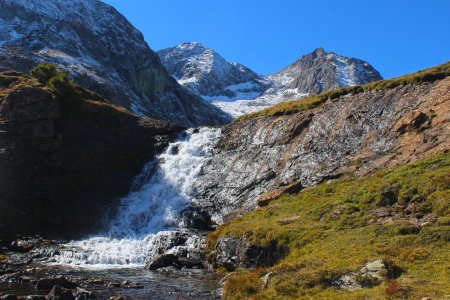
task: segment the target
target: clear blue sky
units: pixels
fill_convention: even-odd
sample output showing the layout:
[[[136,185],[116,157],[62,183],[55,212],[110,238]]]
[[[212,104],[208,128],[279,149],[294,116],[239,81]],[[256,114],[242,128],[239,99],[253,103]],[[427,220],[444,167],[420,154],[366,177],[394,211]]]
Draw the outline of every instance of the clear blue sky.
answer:
[[[383,77],[388,78],[412,72],[450,60],[450,0],[263,0],[104,0],[126,16],[130,22],[142,32],[147,42],[154,51],[189,41],[198,41],[214,49],[228,60],[241,63],[262,74],[268,74],[279,70],[315,48],[322,47],[329,51],[366,60],[379,70]]]

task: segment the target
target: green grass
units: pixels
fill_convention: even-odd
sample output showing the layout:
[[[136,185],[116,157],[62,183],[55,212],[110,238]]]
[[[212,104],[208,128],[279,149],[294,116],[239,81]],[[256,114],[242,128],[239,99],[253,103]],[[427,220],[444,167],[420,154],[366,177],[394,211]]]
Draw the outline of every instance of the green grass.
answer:
[[[285,195],[269,205],[223,225],[208,237],[208,248],[211,252],[219,236],[246,236],[252,244],[265,245],[274,242],[288,250],[286,256],[273,266],[265,269],[251,270],[241,270],[229,277],[225,286],[225,299],[300,299],[304,298],[325,299],[419,299],[425,296],[440,300],[450,293],[450,154],[442,154],[429,159],[377,173],[369,177],[356,179],[347,179],[323,184],[303,190],[297,195]],[[404,271],[399,278],[392,278],[375,287],[351,291],[340,290],[330,283],[341,275],[356,271],[366,262],[381,259]],[[403,206],[402,211],[409,205],[410,211],[406,218],[382,224],[367,212],[391,204]],[[421,217],[431,213],[437,214],[438,220],[421,227],[408,220]],[[263,289],[260,277],[269,271],[276,273],[268,287]],[[295,216],[299,218],[287,223],[280,223],[279,220]]]
[[[449,62],[424,70],[418,72],[387,80],[382,80],[363,85],[343,88],[308,97],[298,100],[283,102],[263,110],[238,117],[234,122],[239,122],[250,119],[260,117],[273,117],[292,114],[312,109],[317,107],[330,100],[336,99],[342,96],[350,94],[354,95],[371,90],[384,90],[411,84],[416,84],[424,82],[431,82],[442,79],[450,75],[450,62]]]

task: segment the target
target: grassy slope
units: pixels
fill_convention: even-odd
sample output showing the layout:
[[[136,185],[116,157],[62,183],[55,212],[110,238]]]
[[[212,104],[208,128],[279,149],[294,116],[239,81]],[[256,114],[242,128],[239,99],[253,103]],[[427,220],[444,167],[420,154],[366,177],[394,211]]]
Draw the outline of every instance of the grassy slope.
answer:
[[[298,195],[282,197],[271,204],[221,226],[209,236],[208,244],[211,249],[219,236],[244,235],[255,244],[264,245],[274,240],[289,249],[285,258],[271,268],[255,270],[242,270],[230,277],[224,289],[226,299],[241,299],[245,298],[264,299],[314,298],[319,299],[367,299],[404,298],[419,299],[426,296],[440,300],[450,293],[450,154],[442,154],[435,157],[375,174],[366,178],[342,180],[323,184],[301,191]],[[383,283],[379,286],[352,291],[340,290],[330,284],[333,279],[361,268],[365,263],[377,259],[388,261],[404,270],[400,277]],[[393,204],[408,205],[415,208],[404,220],[382,224],[378,222],[370,223],[371,216],[367,215],[368,211]],[[437,221],[421,227],[409,222],[406,218],[420,218],[431,212],[438,215]],[[268,287],[262,290],[260,277],[269,271],[276,272]],[[279,220],[295,216],[299,218],[282,225]]]
[[[234,122],[238,122],[257,117],[288,115],[307,110],[317,107],[329,100],[332,100],[348,94],[356,94],[370,90],[383,90],[405,85],[410,84],[415,84],[423,82],[430,82],[445,78],[450,75],[450,62],[449,62],[424,70],[418,72],[387,80],[382,80],[359,86],[355,86],[338,89],[298,100],[283,102],[260,111],[238,117]]]

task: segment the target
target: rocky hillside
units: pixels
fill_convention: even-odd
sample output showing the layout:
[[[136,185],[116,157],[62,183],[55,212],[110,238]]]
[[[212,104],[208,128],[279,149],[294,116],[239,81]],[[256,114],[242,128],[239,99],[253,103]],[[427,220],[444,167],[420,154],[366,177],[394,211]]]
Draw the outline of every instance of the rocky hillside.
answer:
[[[158,51],[159,57],[171,76],[177,79],[179,83],[204,99],[209,100],[215,100],[230,101],[244,99],[253,99],[259,96],[266,88],[266,79],[262,76],[257,74],[243,65],[227,61],[219,54],[213,50],[197,42],[184,43],[175,47],[165,49]]]
[[[394,79],[327,92],[302,100],[284,103],[241,118],[226,127],[213,156],[204,168],[202,177],[197,181],[198,203],[212,211],[217,222],[226,221],[208,236],[207,255],[211,264],[226,274],[221,291],[223,299],[436,299],[446,298],[450,282],[447,273],[449,257],[450,201],[450,62],[436,67]]]
[[[301,98],[310,94],[317,94],[334,89],[368,83],[382,79],[381,75],[368,63],[359,59],[342,56],[319,48],[310,53],[303,56],[293,63],[277,73],[267,76],[259,75],[240,64],[229,62],[212,49],[198,43],[185,43],[175,47],[158,51],[161,61],[168,71],[179,83],[205,99],[210,101],[235,117],[247,113],[257,111],[283,101]]]
[[[349,174],[366,175],[380,169],[417,160],[450,149],[449,118],[450,92],[449,63],[434,68],[395,79],[330,92],[302,100],[284,103],[255,114],[243,117],[227,126],[212,158],[204,168],[202,177],[197,181],[198,198],[201,205],[213,211],[218,222],[254,209],[258,199],[264,192],[278,189],[290,184],[295,184],[300,187],[308,187],[323,181],[338,178]]]
[[[74,237],[81,233],[94,232],[105,213],[105,208],[109,208],[115,199],[128,193],[131,180],[140,172],[143,165],[166,146],[171,135],[180,131],[180,127],[163,122],[138,117],[125,110],[104,100],[97,95],[77,87],[59,77],[45,86],[35,79],[16,72],[0,72],[0,239],[19,233],[24,234],[38,234],[57,237]]]
[[[291,195],[285,195],[266,203],[266,206],[222,226],[209,237],[209,251],[210,263],[232,272],[225,277],[222,293],[222,299],[424,299],[445,299],[450,282],[447,272],[450,258],[449,246],[450,242],[450,154],[446,153],[409,164],[376,173],[368,177],[343,179],[322,184]]]
[[[57,64],[71,74],[79,84],[96,92],[115,103],[137,114],[159,119],[166,120],[186,126],[213,125],[223,124],[229,121],[229,117],[220,110],[182,88],[167,72],[161,64],[157,54],[150,49],[140,32],[112,7],[97,0],[54,1],[36,0],[0,0],[0,68],[16,70],[26,72],[39,62],[48,62]]]

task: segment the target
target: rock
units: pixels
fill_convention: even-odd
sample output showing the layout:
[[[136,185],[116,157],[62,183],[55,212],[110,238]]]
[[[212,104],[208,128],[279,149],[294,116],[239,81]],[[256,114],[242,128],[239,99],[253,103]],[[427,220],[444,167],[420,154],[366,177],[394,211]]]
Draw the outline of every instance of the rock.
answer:
[[[387,275],[387,269],[385,264],[383,260],[378,260],[367,263],[363,268],[361,268],[358,272],[364,276],[371,276],[380,280],[384,279]]]
[[[277,261],[284,256],[284,249],[279,248],[275,242],[271,243],[267,247],[251,245],[245,237],[222,237],[218,239],[214,252],[210,255],[210,262],[217,267],[223,267],[232,272],[238,268],[248,268],[265,267],[273,265]]]
[[[51,287],[57,286],[68,289],[73,289],[77,287],[78,286],[76,283],[69,281],[66,277],[62,276],[54,276],[56,277],[47,278],[43,278],[38,281],[35,288],[38,290],[49,290],[53,288]]]
[[[75,298],[71,290],[67,289],[57,285],[55,285],[50,292],[46,297],[47,300],[75,300]]]
[[[8,294],[6,295],[0,296],[0,299],[3,300],[17,300],[17,296],[16,295]]]
[[[275,275],[274,272],[268,272],[268,273],[261,277],[261,279],[263,283],[262,288],[264,289],[268,287],[270,283],[271,278]]]
[[[300,217],[298,216],[292,216],[290,217],[284,218],[277,221],[278,223],[283,224],[288,224],[300,219]]]
[[[40,295],[29,295],[27,296],[17,298],[20,300],[45,300],[47,299],[46,296]]]
[[[383,280],[387,278],[388,272],[386,265],[383,260],[377,260],[368,263],[356,272],[349,274],[343,275],[333,283],[343,289],[352,290],[363,288],[369,288],[380,284]]]
[[[97,297],[94,293],[81,288],[77,287],[73,294],[76,300],[93,299],[97,299]]]
[[[206,231],[210,231],[213,230],[214,223],[212,222],[211,217],[207,211],[203,209],[192,206],[187,207],[189,208],[184,209],[181,213],[180,219],[182,224],[187,228]]]
[[[300,182],[295,182],[286,186],[261,195],[256,204],[260,207],[266,206],[272,201],[278,198],[284,194],[292,194],[297,193],[301,190],[302,186]]]
[[[150,262],[147,264],[147,268],[151,270],[155,270],[161,268],[166,267],[171,265],[178,259],[176,255],[169,253],[165,254],[163,254],[158,256]]]
[[[173,265],[179,267],[191,268],[198,267],[203,267],[204,253],[204,249],[206,244],[205,240],[205,236],[187,232],[161,232],[149,238],[148,242],[154,245],[148,255],[147,262],[147,267],[151,269],[156,269],[166,267]]]
[[[110,300],[132,300],[132,298],[128,296],[124,296],[123,295],[119,296],[113,296],[108,299]]]

